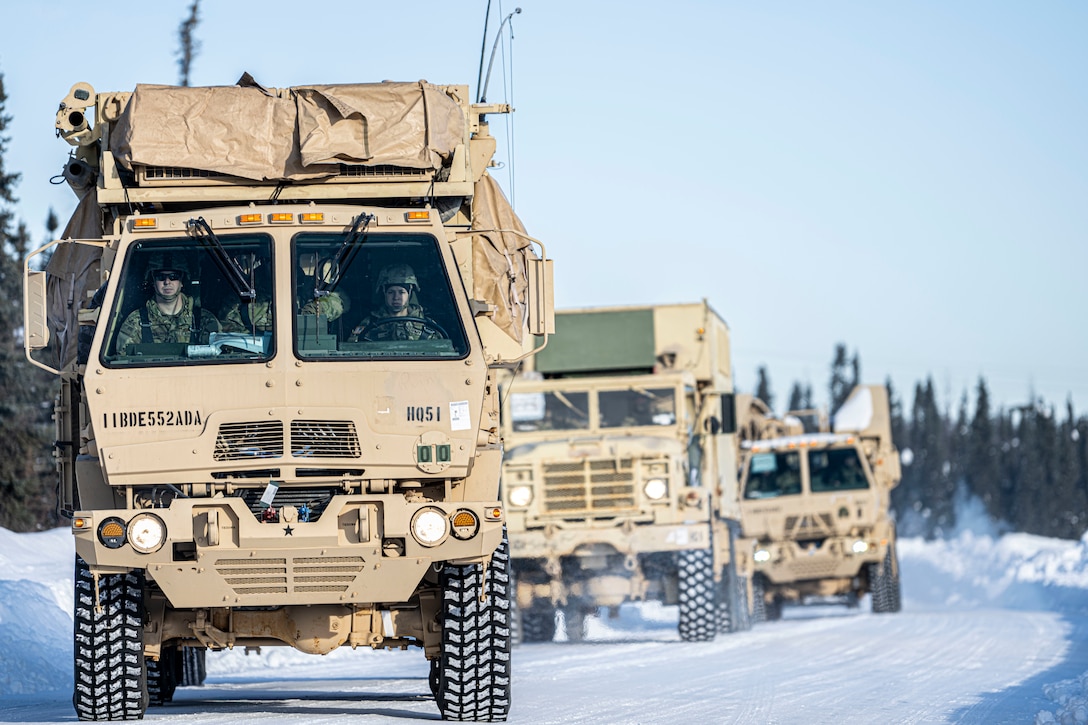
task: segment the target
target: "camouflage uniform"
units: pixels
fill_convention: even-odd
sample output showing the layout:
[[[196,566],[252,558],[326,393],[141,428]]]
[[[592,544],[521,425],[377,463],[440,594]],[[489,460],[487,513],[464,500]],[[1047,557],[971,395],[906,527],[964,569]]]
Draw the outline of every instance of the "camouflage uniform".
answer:
[[[254,302],[247,303],[248,323],[242,312],[242,302],[236,303],[224,313],[221,325],[224,332],[249,333],[254,330],[259,333],[273,330],[273,314],[271,301],[258,299]]]
[[[408,320],[387,323],[378,325],[370,336],[370,340],[378,341],[395,340],[415,340],[440,339],[444,336],[432,327],[416,321]],[[355,342],[360,340],[360,335],[369,327],[384,320],[397,320],[398,318],[382,314],[382,310],[378,310],[367,315],[353,330],[349,341]],[[405,308],[407,316],[421,318],[425,317],[423,309],[419,304],[410,304]]]
[[[201,310],[196,340],[190,339],[193,325],[193,299],[181,293],[182,309],[176,315],[167,315],[161,312],[153,297],[145,305],[152,341],[156,343],[207,343],[211,332],[220,332],[220,326],[216,317],[209,310]],[[142,343],[144,339],[140,310],[135,310],[126,317],[119,331],[116,346],[119,354],[130,354],[134,345]]]
[[[312,289],[309,296],[299,295],[298,302],[302,305],[299,311],[300,314],[324,314],[330,323],[339,318],[349,306],[346,297],[337,292],[330,293],[318,299],[312,299]],[[304,299],[308,300],[303,304]]]

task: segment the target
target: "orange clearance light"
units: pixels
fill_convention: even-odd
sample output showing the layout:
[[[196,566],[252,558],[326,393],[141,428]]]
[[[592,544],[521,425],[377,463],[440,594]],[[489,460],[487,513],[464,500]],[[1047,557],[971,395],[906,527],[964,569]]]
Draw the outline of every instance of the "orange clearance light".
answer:
[[[258,224],[262,222],[262,216],[258,213],[249,213],[240,215],[239,214],[238,221],[239,225],[252,224]]]
[[[493,507],[485,511],[485,516],[488,520],[497,521],[502,519],[503,511],[501,507]]]
[[[454,515],[452,522],[453,526],[458,527],[475,526],[477,522],[476,517],[470,512],[465,510],[461,510]]]
[[[302,223],[324,223],[324,212],[308,212],[306,213],[301,213],[299,218]]]
[[[157,218],[153,217],[137,217],[133,219],[133,229],[138,230],[155,229],[157,226]]]
[[[430,220],[430,210],[417,210],[415,211],[408,211],[405,215],[405,220],[408,222],[425,222]]]
[[[273,223],[291,223],[294,219],[293,213],[282,212],[278,213],[273,213],[269,215],[269,221]]]
[[[73,519],[72,526],[76,529],[81,529],[85,528],[89,525],[89,521],[82,517],[78,517]]]

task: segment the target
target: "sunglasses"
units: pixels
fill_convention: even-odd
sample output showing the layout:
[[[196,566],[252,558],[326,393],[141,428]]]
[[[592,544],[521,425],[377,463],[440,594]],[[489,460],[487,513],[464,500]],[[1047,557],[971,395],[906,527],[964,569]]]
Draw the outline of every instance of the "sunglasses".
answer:
[[[159,282],[170,281],[177,281],[181,280],[181,276],[180,272],[168,271],[156,272],[154,276],[155,281]]]

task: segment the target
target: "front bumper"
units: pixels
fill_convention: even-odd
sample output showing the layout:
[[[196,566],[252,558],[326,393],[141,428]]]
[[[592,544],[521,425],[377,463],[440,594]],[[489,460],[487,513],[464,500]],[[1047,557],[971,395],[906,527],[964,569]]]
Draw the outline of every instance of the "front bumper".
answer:
[[[401,495],[334,495],[318,521],[260,523],[240,498],[205,498],[175,499],[167,509],[77,511],[73,522],[84,521],[83,527],[73,526],[77,552],[95,571],[145,570],[175,608],[258,606],[278,606],[292,604],[359,604],[408,601],[432,564],[484,562],[501,543],[503,523],[499,502],[408,503]],[[167,540],[156,552],[141,554],[128,543],[109,549],[98,537],[98,525],[109,516],[128,521],[140,513],[153,513],[165,523]],[[410,534],[412,516],[422,508],[432,508],[451,516],[462,509],[476,514],[479,525],[474,535],[461,540],[449,533],[434,546],[423,546]]]

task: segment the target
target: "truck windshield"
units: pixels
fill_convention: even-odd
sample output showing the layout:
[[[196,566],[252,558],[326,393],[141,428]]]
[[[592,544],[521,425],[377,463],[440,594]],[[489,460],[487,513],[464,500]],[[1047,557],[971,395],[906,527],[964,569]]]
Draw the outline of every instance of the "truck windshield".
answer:
[[[114,303],[108,318],[106,338],[100,358],[109,367],[167,365],[268,360],[275,352],[272,297],[272,244],[267,234],[224,235],[221,240],[228,261],[216,257],[190,237],[142,242],[129,247]],[[234,264],[258,295],[252,301],[239,296],[236,284],[232,285],[222,264]]]
[[[510,397],[510,414],[513,430],[519,432],[570,430],[583,430],[589,427],[588,402],[588,393],[584,391],[576,392],[572,391],[566,392],[556,391],[552,392],[534,392],[512,393]]]
[[[627,390],[600,391],[598,395],[599,413],[599,427],[606,428],[673,425],[676,420],[675,390],[671,388],[661,388],[651,389],[636,388]]]
[[[785,452],[763,452],[751,454],[746,485],[744,491],[744,499],[761,499],[789,495],[799,495],[802,491],[800,454],[794,450]]]
[[[408,358],[412,359],[463,358],[468,352],[467,340],[447,274],[434,236],[423,234],[392,234],[368,233],[344,250],[342,234],[309,233],[295,236],[292,253],[294,294],[295,348],[300,359]]]
[[[864,471],[856,449],[852,448],[809,451],[810,488],[813,493],[849,490],[861,490],[869,488],[869,481]]]

